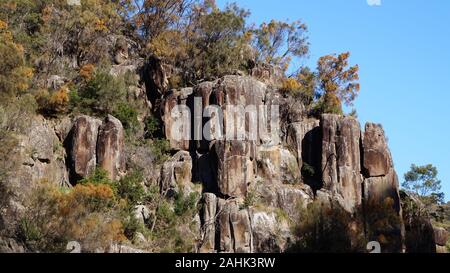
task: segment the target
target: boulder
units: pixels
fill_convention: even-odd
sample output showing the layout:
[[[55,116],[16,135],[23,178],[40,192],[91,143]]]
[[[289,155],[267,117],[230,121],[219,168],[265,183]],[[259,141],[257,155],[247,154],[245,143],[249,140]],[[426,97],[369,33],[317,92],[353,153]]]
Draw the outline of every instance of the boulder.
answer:
[[[285,78],[283,70],[279,67],[265,64],[259,64],[257,65],[251,69],[250,74],[253,77],[269,85],[271,85],[275,87],[278,87],[282,85],[282,80]]]
[[[124,130],[120,121],[111,115],[108,115],[103,124],[99,128],[97,144],[97,165],[107,172],[110,179],[115,180],[119,179],[120,177],[124,175],[126,168],[125,164],[124,143]]]
[[[135,211],[134,213],[135,217],[141,224],[145,224],[149,220],[151,216],[151,212],[150,211],[146,206],[142,205],[139,205],[135,207]]]
[[[293,221],[297,221],[299,210],[306,208],[308,204],[312,202],[314,198],[314,194],[309,186],[302,184],[293,186],[289,185],[283,185],[276,188],[277,200],[277,207],[283,210],[289,217]]]
[[[449,253],[449,252],[446,246],[444,246],[436,245],[436,253],[441,254],[445,254]]]
[[[361,186],[362,182],[360,159],[360,127],[359,123],[356,119],[349,117],[343,117],[338,115],[326,114],[321,117],[320,125],[322,129],[322,155],[323,187],[328,190],[340,200],[343,208],[350,212],[360,205],[362,192]]]
[[[97,148],[98,130],[102,122],[100,120],[87,116],[81,116],[76,119],[70,134],[71,138],[70,145],[70,168],[71,180],[74,181],[84,178],[92,174],[96,167],[97,163]]]

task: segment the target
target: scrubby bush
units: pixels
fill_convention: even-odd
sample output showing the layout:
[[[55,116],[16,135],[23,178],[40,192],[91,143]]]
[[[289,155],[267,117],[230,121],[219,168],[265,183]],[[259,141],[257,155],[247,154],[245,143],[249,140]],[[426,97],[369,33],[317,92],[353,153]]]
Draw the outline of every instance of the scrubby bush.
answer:
[[[169,140],[161,139],[156,139],[152,141],[151,146],[151,150],[157,163],[161,163],[168,159],[168,157],[170,149],[170,145],[168,141]]]
[[[123,199],[126,200],[128,205],[133,207],[139,204],[144,200],[145,196],[145,192],[144,188],[142,184],[143,180],[142,174],[138,171],[134,171],[119,180],[115,186],[118,196]]]
[[[69,107],[69,91],[67,87],[63,87],[58,90],[54,92],[50,93],[46,90],[41,90],[37,92],[35,96],[37,104],[38,104],[39,110],[43,114],[52,116],[54,115],[63,114],[67,112]]]
[[[32,251],[57,252],[63,251],[68,241],[76,241],[80,243],[83,251],[89,252],[109,247],[112,242],[121,242],[125,240],[123,225],[119,219],[120,207],[115,198],[114,192],[110,186],[105,184],[78,184],[74,188],[63,191],[47,182],[43,182],[39,187],[34,190],[26,207],[25,214],[18,227],[17,235],[28,248]]]
[[[161,126],[160,122],[155,116],[151,115],[145,119],[145,137],[148,138],[152,138],[156,137],[158,132],[161,128]]]
[[[132,133],[136,131],[138,129],[139,125],[138,118],[138,114],[137,112],[129,103],[125,102],[119,102],[116,106],[114,111],[113,112],[113,116],[120,120],[124,128],[127,132],[128,133]]]
[[[318,200],[311,203],[305,208],[300,209],[299,217],[294,229],[294,233],[296,237],[296,241],[294,246],[289,251],[297,252],[318,253],[345,253],[359,251],[363,250],[362,239],[362,228],[354,230],[351,226],[357,224],[357,220],[353,218],[351,214],[346,211],[337,203],[327,204]]]
[[[81,86],[77,95],[79,99],[73,102],[79,104],[72,108],[78,108],[82,112],[88,114],[97,114],[101,115],[112,114],[118,105],[126,99],[127,88],[123,77],[119,77],[117,78],[111,75],[105,70],[97,70],[91,80],[87,81],[85,85]]]

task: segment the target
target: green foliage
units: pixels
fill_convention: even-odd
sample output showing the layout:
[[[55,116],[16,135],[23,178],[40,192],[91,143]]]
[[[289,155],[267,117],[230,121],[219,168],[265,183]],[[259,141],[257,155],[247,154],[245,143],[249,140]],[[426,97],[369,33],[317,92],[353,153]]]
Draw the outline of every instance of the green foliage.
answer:
[[[159,121],[155,116],[151,115],[152,116],[148,116],[145,120],[145,137],[148,138],[154,138],[157,134],[157,132],[161,129],[161,125]]]
[[[80,88],[77,95],[72,95],[75,101],[71,101],[72,105],[72,108],[77,109],[82,113],[104,115],[109,114],[113,114],[115,110],[119,110],[117,107],[122,105],[120,104],[126,100],[126,96],[127,88],[123,77],[115,77],[111,75],[105,70],[99,70],[101,71],[96,71],[92,79],[88,80],[85,85]],[[123,113],[127,119],[129,113]],[[120,110],[128,110],[128,108]]]
[[[313,166],[312,166],[305,162],[302,167],[301,172],[303,177],[307,178],[311,178],[315,176],[316,172]]]
[[[242,208],[249,208],[256,205],[259,199],[259,196],[257,192],[253,191],[248,191],[244,199],[244,203]]]
[[[33,74],[32,69],[26,66],[24,56],[24,50],[22,45],[16,43],[14,40],[6,22],[2,21],[0,17],[0,59],[2,60],[0,64],[0,101],[5,101],[24,93],[29,88],[29,84]]]
[[[143,181],[142,172],[135,171],[120,179],[115,185],[116,191],[119,197],[127,201],[128,205],[133,207],[143,202],[145,195],[145,191],[141,181]]]
[[[181,191],[182,192],[178,193],[175,197],[174,206],[174,211],[176,215],[181,216],[186,214],[187,213],[191,213],[196,212],[197,205],[200,198],[198,193],[195,192],[191,193],[187,196]]]
[[[108,185],[112,185],[113,183],[109,178],[107,172],[101,168],[97,167],[99,168],[96,168],[93,174],[88,177],[77,182],[80,184],[87,184],[102,185],[100,184]]]
[[[139,126],[138,118],[138,114],[137,112],[129,103],[125,102],[120,102],[116,105],[116,109],[113,112],[113,116],[120,120],[124,128],[127,132],[135,132]]]
[[[444,203],[444,195],[441,191],[441,181],[437,179],[438,172],[436,167],[430,164],[423,166],[419,166],[412,164],[410,170],[404,176],[405,181],[402,183],[402,187],[409,191],[412,191],[420,197],[421,201],[428,205],[432,204]]]
[[[81,244],[85,253],[108,247],[111,242],[121,242],[125,241],[123,226],[120,220],[120,205],[115,198],[113,190],[109,185],[103,184],[94,185],[90,183],[76,185],[75,188],[63,190],[47,182],[43,182],[30,193],[24,215],[17,228],[17,236],[27,247],[32,252],[63,252],[68,241],[76,241]]]
[[[170,149],[170,145],[168,141],[169,140],[161,139],[155,139],[154,141],[153,139],[151,146],[151,150],[157,163],[161,163],[167,160],[169,153]]]
[[[189,42],[188,57],[188,69],[192,78],[199,79],[211,79],[232,72],[233,69],[238,69],[244,65],[247,60],[241,56],[245,54],[245,45],[248,44],[250,36],[246,32],[245,20],[249,15],[248,11],[240,8],[234,4],[230,4],[223,11],[214,6],[206,8],[193,16],[196,23],[194,32]]]

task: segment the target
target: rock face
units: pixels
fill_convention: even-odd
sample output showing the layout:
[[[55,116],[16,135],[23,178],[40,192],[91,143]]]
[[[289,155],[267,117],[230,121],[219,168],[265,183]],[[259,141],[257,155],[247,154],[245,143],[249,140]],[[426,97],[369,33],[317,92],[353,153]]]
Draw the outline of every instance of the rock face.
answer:
[[[110,179],[115,180],[119,178],[125,173],[124,140],[124,130],[122,125],[120,121],[114,117],[108,114],[108,116],[103,124],[99,128],[98,138],[97,143],[97,158],[98,166],[100,167],[108,173]]]
[[[187,106],[187,99],[193,92],[193,88],[183,88],[185,89],[171,91],[164,99],[162,103],[162,109],[163,114],[162,118],[164,125],[164,132],[166,137],[169,141],[171,149],[176,150],[183,150],[188,151],[189,149],[190,142],[189,140],[191,136],[190,133],[191,128],[188,127],[190,120],[190,116],[187,115],[183,116],[185,113],[176,111],[175,107],[180,105]],[[171,132],[174,125],[175,120],[182,121],[182,126],[174,126],[179,128],[181,130],[177,132]],[[183,118],[188,119],[183,121]]]
[[[445,246],[447,243],[448,237],[448,233],[444,228],[438,227],[434,227],[434,235],[436,244],[440,246]]]
[[[364,152],[363,164],[364,170],[366,177],[373,177],[386,176],[393,167],[391,156],[389,151],[387,145],[383,128],[379,125],[368,123],[365,127],[365,131],[363,136],[363,140],[362,144]]]
[[[24,135],[18,135],[14,149],[8,154],[7,163],[14,172],[11,175],[2,177],[2,182],[0,186],[1,197],[0,204],[0,228],[2,231],[1,237],[4,233],[14,232],[18,221],[20,220],[24,211],[24,206],[28,199],[28,195],[36,183],[44,180],[55,184],[62,187],[69,185],[69,176],[67,171],[65,162],[66,154],[64,148],[60,143],[58,137],[55,133],[50,122],[39,116],[37,116],[30,120],[29,126]],[[22,247],[11,242],[11,251],[19,251]],[[0,248],[5,249],[9,246],[2,245],[5,241],[0,240]]]
[[[73,126],[71,134],[71,145],[70,157],[71,175],[74,180],[86,177],[92,174],[95,169],[97,162],[97,154],[96,150],[98,135],[98,130],[102,122],[100,120],[86,116],[82,116],[77,118]]]
[[[368,123],[365,127],[365,131],[362,138],[362,151],[363,173],[365,177],[363,184],[363,193],[365,206],[366,210],[379,210],[378,215],[382,214],[383,210],[385,214],[393,214],[400,219],[402,219],[402,213],[400,201],[398,177],[394,169],[390,152],[387,146],[384,132],[381,126],[376,124]],[[402,221],[391,223],[389,227],[375,227],[367,224],[367,228],[373,236],[382,236],[387,237],[391,240],[389,246],[384,246],[386,252],[401,252],[403,247],[402,243],[404,235],[404,226]],[[370,215],[373,211],[365,211],[366,215]],[[375,222],[372,218],[368,220]]]
[[[217,197],[212,193],[204,193],[202,202],[203,204],[201,219],[202,219],[202,242],[200,248],[200,253],[211,253],[215,252],[215,236],[216,226],[217,204]]]
[[[138,119],[142,122],[151,112],[161,112],[160,118],[164,126],[162,134],[169,140],[171,157],[162,164],[156,164],[150,149],[144,146],[125,145],[123,125],[114,116],[108,116],[104,121],[87,116],[78,116],[73,123],[70,117],[52,125],[42,118],[34,120],[27,136],[21,137],[17,150],[21,176],[10,184],[30,189],[34,180],[49,179],[61,185],[68,185],[69,176],[72,184],[92,174],[97,166],[105,170],[112,180],[117,180],[127,173],[127,165],[143,169],[144,183],[147,187],[159,186],[162,194],[169,198],[182,194],[202,193],[201,210],[195,221],[196,227],[194,233],[198,234],[198,251],[204,253],[220,253],[281,252],[291,249],[298,234],[292,234],[293,227],[316,200],[325,209],[340,205],[351,219],[347,228],[358,238],[381,241],[384,252],[400,252],[405,249],[409,252],[442,252],[449,235],[441,229],[433,228],[427,217],[419,217],[410,209],[404,215],[402,209],[412,202],[411,198],[401,203],[398,180],[382,126],[368,123],[363,133],[357,120],[350,117],[327,114],[318,119],[307,116],[307,107],[275,90],[283,78],[274,67],[255,67],[251,72],[252,77],[238,75],[226,76],[213,82],[204,82],[192,88],[168,91],[168,69],[161,60],[152,57],[143,70],[147,98],[142,98],[144,89],[138,82],[130,95],[137,101],[141,100]],[[206,128],[204,133],[210,133],[211,139],[192,139],[198,129],[195,122],[199,123],[201,129],[218,116],[182,119],[183,130],[188,130],[187,139],[179,139],[174,126],[182,115],[173,111],[179,104],[194,113],[215,105],[222,110],[222,123]],[[0,218],[0,228],[12,230],[12,212],[23,210],[22,196],[7,201]],[[269,124],[269,112],[280,106],[280,127],[264,132],[258,123]],[[148,224],[154,212],[144,205],[137,205],[133,213],[141,224]],[[136,71],[139,65],[126,65],[123,59],[116,58],[117,65],[110,72],[118,76],[129,70]],[[0,239],[0,251],[22,251],[22,246]],[[242,107],[256,107],[257,118],[245,112],[234,112],[229,105]],[[111,252],[139,252],[139,249],[112,244]],[[237,138],[236,129],[241,129],[244,138]],[[201,99],[201,109],[195,109],[197,98]],[[364,226],[361,235],[357,224]],[[260,111],[262,105],[269,111]]]
[[[218,216],[220,245],[219,243],[219,251],[225,253],[235,252],[236,253],[248,253],[252,252],[252,235],[249,214],[247,210],[241,210],[236,202],[232,200],[228,201],[223,199],[219,199],[218,204],[219,215]]]
[[[100,120],[86,116],[81,116],[77,118],[68,137],[68,145],[70,162],[71,180],[75,182],[92,174],[96,167],[99,166],[106,171],[111,179],[115,180],[125,173],[124,133],[123,126],[119,120],[109,115],[102,124]]]
[[[194,192],[192,180],[192,159],[189,153],[185,151],[180,151],[167,161],[163,165],[161,176],[161,187],[163,192],[167,192],[168,195],[172,195],[176,193],[180,193],[182,190],[186,195]]]
[[[321,122],[322,134],[322,163],[321,168],[323,171],[323,187],[331,192],[339,201],[345,210],[350,211],[361,204],[361,197],[362,193],[361,186],[362,179],[361,176],[360,153],[360,126],[357,120],[349,117],[342,117],[335,115],[327,115],[322,116]]]
[[[251,223],[253,235],[253,240],[254,252],[259,253],[268,253],[281,252],[285,251],[288,247],[291,240],[293,236],[290,232],[289,226],[285,219],[279,219],[275,212],[259,211],[255,209],[250,210],[251,219]]]

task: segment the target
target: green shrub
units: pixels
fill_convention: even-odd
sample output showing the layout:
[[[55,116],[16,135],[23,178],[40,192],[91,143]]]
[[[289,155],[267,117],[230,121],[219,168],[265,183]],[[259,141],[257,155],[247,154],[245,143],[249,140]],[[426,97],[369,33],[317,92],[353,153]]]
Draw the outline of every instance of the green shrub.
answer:
[[[161,126],[159,121],[155,116],[151,115],[145,119],[145,137],[148,138],[154,138],[155,136],[159,129],[160,131]]]
[[[116,190],[119,197],[127,201],[128,205],[133,207],[137,205],[142,202],[145,196],[145,192],[144,188],[142,184],[143,178],[140,172],[135,171],[127,175],[118,181],[115,185]]]
[[[315,171],[314,167],[305,162],[302,167],[301,172],[303,176],[303,177],[308,178],[314,177],[315,175]]]
[[[121,102],[126,100],[127,87],[125,82],[124,77],[115,77],[109,74],[106,69],[104,70],[99,70],[94,73],[94,76],[78,89],[77,94],[71,94],[72,101],[71,99],[71,108],[86,114],[95,114],[100,115],[113,114]]]
[[[136,131],[139,125],[138,120],[138,114],[136,110],[128,103],[124,102],[119,102],[116,106],[115,111],[114,109],[113,116],[115,117],[121,121],[124,128],[128,133]]]
[[[182,192],[181,192],[176,195],[174,205],[174,211],[177,216],[181,216],[186,214],[187,213],[192,213],[197,207],[197,206],[199,199],[199,194],[195,192],[191,193],[187,196]]]
[[[167,160],[169,153],[170,149],[170,145],[168,141],[169,140],[161,139],[154,139],[151,145],[151,150],[155,158],[155,160],[157,163],[161,163]]]
[[[112,185],[113,183],[109,178],[107,172],[101,168],[97,167],[94,172],[93,174],[88,177],[83,179],[78,182],[80,184],[88,184],[90,183],[96,185],[104,184],[107,185]]]

